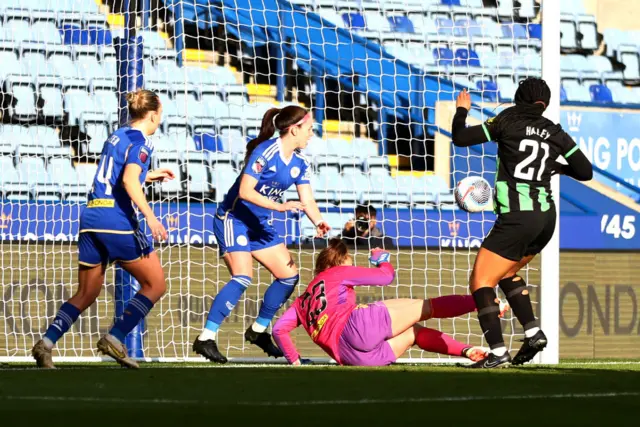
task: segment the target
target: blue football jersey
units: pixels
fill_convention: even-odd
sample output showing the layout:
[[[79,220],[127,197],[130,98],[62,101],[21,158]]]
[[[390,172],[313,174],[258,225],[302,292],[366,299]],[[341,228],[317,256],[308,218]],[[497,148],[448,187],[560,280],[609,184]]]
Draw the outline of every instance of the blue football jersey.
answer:
[[[140,176],[140,183],[144,184],[153,152],[153,145],[151,140],[147,139],[141,131],[128,127],[123,127],[114,132],[105,142],[98,165],[98,169],[88,199],[88,203],[81,215],[80,222],[80,231],[132,232],[138,229],[138,219],[132,201],[122,185],[122,179],[126,165],[131,164],[138,164],[142,169]]]
[[[263,221],[271,218],[271,210],[256,205],[247,201],[238,199],[240,181],[243,174],[247,174],[257,179],[256,191],[274,201],[280,201],[285,191],[292,185],[309,184],[312,171],[306,158],[296,150],[288,161],[281,153],[281,142],[279,138],[263,142],[255,148],[243,170],[225,197],[218,210],[218,214],[222,215],[226,212],[233,212],[236,217],[242,218],[245,214]]]

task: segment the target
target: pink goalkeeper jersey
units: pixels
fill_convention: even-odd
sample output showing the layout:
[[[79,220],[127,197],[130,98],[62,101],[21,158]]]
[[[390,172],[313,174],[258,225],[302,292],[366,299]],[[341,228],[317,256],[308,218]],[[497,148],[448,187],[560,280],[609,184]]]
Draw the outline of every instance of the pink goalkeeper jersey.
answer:
[[[340,266],[331,268],[321,273],[312,280],[303,295],[297,298],[292,305],[283,315],[274,326],[273,335],[276,342],[283,351],[287,360],[292,363],[298,359],[299,355],[288,333],[301,324],[314,342],[318,345],[335,360],[340,364],[338,347],[341,334],[352,312],[356,306],[356,294],[353,286],[386,286],[394,280],[395,274],[394,267],[390,263],[386,262],[377,267],[371,268],[348,266]]]

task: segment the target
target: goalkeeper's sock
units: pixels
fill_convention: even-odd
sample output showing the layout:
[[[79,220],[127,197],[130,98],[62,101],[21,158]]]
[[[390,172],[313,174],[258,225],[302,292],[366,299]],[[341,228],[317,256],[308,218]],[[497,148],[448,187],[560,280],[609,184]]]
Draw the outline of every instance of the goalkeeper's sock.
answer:
[[[469,295],[450,295],[430,299],[431,309],[431,318],[451,318],[463,315],[475,311],[476,307],[473,296]]]
[[[457,356],[461,356],[464,349],[470,346],[457,341],[452,337],[439,331],[425,327],[420,329],[416,335],[416,344],[423,350],[436,353]]]
[[[215,340],[220,326],[229,315],[243,294],[251,283],[251,277],[242,275],[234,275],[231,279],[220,291],[214,299],[208,315],[204,330],[198,338],[199,340],[206,341],[210,339]]]
[[[256,332],[260,333],[264,332],[280,307],[289,299],[299,279],[299,274],[286,279],[276,279],[267,290],[264,295],[262,304],[259,311],[258,317],[252,326],[252,329]]]
[[[498,283],[506,297],[513,312],[516,316],[519,322],[523,327],[527,338],[533,337],[540,329],[534,315],[529,293],[527,289],[526,282],[518,275],[503,279]]]
[[[492,352],[498,356],[502,356],[506,351],[499,318],[499,305],[497,301],[495,290],[489,287],[478,288],[472,295],[475,301],[478,312],[478,319],[485,338]]]
[[[77,308],[68,302],[65,302],[60,308],[53,321],[49,326],[43,338],[44,345],[48,349],[52,349],[56,343],[70,328],[80,315],[81,311]]]
[[[154,303],[145,296],[139,292],[127,303],[122,316],[118,321],[117,320],[109,332],[110,335],[117,339],[120,343],[124,344],[126,336],[137,326],[141,319],[145,317],[153,307]]]

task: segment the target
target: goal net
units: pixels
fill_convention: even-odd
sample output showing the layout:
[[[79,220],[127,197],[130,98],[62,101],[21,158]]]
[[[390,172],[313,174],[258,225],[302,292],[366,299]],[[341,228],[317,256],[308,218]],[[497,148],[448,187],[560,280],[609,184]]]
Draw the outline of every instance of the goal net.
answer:
[[[140,327],[141,340],[135,356],[163,360],[201,360],[190,350],[205,321],[212,299],[229,279],[212,234],[213,212],[241,170],[246,141],[258,132],[262,116],[269,108],[295,104],[309,108],[316,121],[316,135],[305,152],[314,169],[313,190],[334,237],[354,218],[356,229],[375,225],[374,230],[353,249],[357,265],[367,265],[368,245],[378,245],[377,230],[386,235],[398,276],[392,286],[357,289],[360,304],[390,298],[424,298],[468,293],[468,279],[478,246],[494,222],[492,211],[469,214],[456,207],[452,194],[453,184],[465,176],[480,175],[494,182],[496,150],[493,144],[471,149],[453,148],[449,133],[458,91],[467,87],[475,102],[468,123],[477,125],[510,103],[520,77],[541,74],[538,3],[470,0],[448,1],[219,0],[155,0],[139,2],[78,0],[10,1],[0,4],[0,80],[3,98],[0,150],[2,197],[0,225],[0,360],[25,360],[60,306],[77,289],[77,224],[105,138],[122,124],[120,94],[141,86],[160,94],[164,112],[162,127],[154,137],[156,167],[171,167],[178,179],[145,188],[155,211],[169,231],[169,242],[154,245],[164,267],[168,290]],[[115,305],[127,299],[127,279],[114,266],[108,268],[104,291],[58,344],[53,355],[61,360],[98,360],[94,344],[113,322]],[[259,360],[264,355],[244,342],[243,333],[256,318],[262,296],[273,279],[269,272],[255,263],[253,283],[221,328],[218,343],[230,358]],[[286,239],[302,278],[294,296],[312,279],[313,261],[327,240],[313,239],[314,228],[306,217],[274,215],[273,224]],[[454,319],[431,320],[426,323],[472,345],[485,345],[474,313]],[[513,349],[523,330],[509,313],[502,322],[507,345]],[[303,357],[325,357],[300,328],[294,338]],[[539,263],[525,271],[539,317]],[[358,204],[375,206],[377,223],[358,221],[353,211]],[[412,349],[402,359],[414,362],[450,359]],[[282,194],[285,201],[297,198],[295,189]]]

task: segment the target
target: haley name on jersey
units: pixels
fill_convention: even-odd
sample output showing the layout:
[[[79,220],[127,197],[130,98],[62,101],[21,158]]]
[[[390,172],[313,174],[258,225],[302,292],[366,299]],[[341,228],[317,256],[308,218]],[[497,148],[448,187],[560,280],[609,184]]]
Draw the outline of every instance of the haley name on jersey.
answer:
[[[145,137],[141,131],[128,127],[123,127],[113,133],[104,144],[93,185],[88,198],[88,203],[80,218],[80,232],[87,231],[99,231],[132,232],[138,229],[138,220],[132,201],[122,185],[122,179],[126,165],[131,164],[138,164],[142,169],[140,176],[140,184],[144,183],[148,172],[153,151],[153,143]]]
[[[248,174],[258,180],[255,190],[273,201],[280,201],[285,191],[292,185],[309,184],[312,171],[306,158],[296,150],[288,161],[284,157],[281,152],[281,142],[279,138],[266,141],[257,146],[252,153],[242,173],[236,180],[219,207],[218,215],[223,215],[227,212],[233,212],[234,216],[241,218],[246,214],[261,220],[271,219],[270,210],[238,198],[240,183],[243,174]]]
[[[527,106],[515,106],[505,110],[494,118],[488,120],[482,125],[488,140],[498,142],[498,161],[495,185],[495,211],[502,214],[517,211],[547,211],[554,205],[550,187],[552,173],[560,156],[567,158],[579,149],[573,140],[560,126],[543,117]]]

